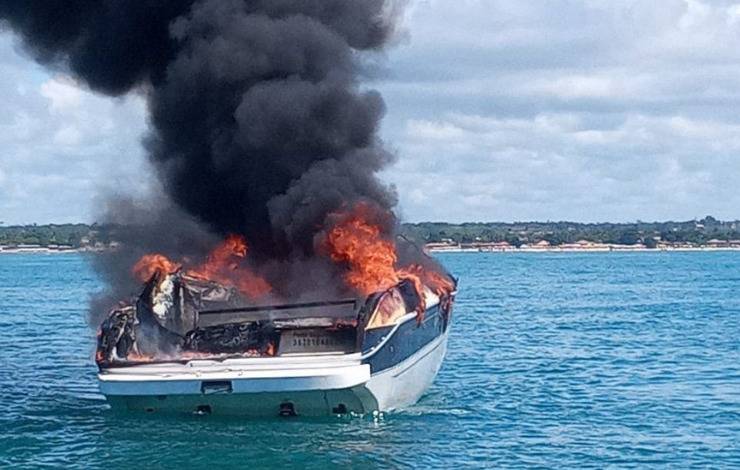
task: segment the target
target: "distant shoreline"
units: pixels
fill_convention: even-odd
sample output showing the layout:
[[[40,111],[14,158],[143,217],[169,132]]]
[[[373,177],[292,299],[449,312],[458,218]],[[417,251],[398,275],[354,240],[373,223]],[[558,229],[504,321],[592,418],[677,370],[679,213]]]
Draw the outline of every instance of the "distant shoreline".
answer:
[[[426,249],[425,251],[430,254],[449,253],[594,253],[647,252],[651,253],[668,252],[729,252],[740,251],[740,247],[703,247],[681,248],[619,248],[615,249],[603,248],[560,248],[556,247],[544,248],[517,248],[514,247],[505,249],[485,249],[463,248],[437,249]]]
[[[449,248],[441,249],[424,249],[428,254],[457,253],[621,253],[648,253],[671,252],[740,252],[740,247],[703,247],[681,248],[619,248],[615,249],[601,248],[560,248],[556,247],[544,248],[517,248],[513,247],[504,249]],[[73,249],[67,249],[61,250],[42,248],[38,249],[0,249],[0,255],[25,255],[38,254],[49,255],[72,254],[99,254],[109,250]]]
[[[655,251],[735,251],[740,248],[740,220],[723,221],[709,216],[699,220],[625,223],[533,222],[448,223],[436,222],[407,223],[400,226],[399,235],[423,245],[432,252],[555,252]],[[84,224],[4,225],[0,221],[0,254],[37,253],[52,254],[74,252],[91,252],[115,250],[128,227],[115,224]]]
[[[26,249],[4,249],[0,248],[0,255],[7,254],[61,254],[84,253],[98,253],[103,250],[76,249],[76,248],[59,250],[59,249],[40,248]]]

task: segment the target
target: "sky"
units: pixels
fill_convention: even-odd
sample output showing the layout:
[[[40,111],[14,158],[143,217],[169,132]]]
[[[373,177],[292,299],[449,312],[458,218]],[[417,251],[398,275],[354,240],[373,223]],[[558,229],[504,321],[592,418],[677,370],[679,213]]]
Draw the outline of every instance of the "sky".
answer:
[[[396,43],[365,78],[362,86],[381,90],[388,108],[380,136],[399,158],[380,178],[396,187],[400,197],[399,212],[405,221],[514,221],[529,220],[616,221],[687,220],[712,215],[721,219],[740,219],[740,4],[728,1],[670,0],[651,2],[637,0],[410,0]],[[147,126],[145,105],[141,97],[109,98],[91,94],[60,73],[48,72],[22,55],[9,32],[0,32],[0,186],[0,220],[6,224],[93,221],[103,193],[143,194],[153,182],[140,142]]]

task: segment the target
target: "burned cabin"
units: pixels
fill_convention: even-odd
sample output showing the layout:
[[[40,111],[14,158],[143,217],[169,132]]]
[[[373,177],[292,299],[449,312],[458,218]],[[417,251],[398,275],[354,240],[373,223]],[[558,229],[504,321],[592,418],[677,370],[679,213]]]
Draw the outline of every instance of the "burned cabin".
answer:
[[[307,354],[350,353],[361,351],[366,333],[387,327],[411,312],[423,315],[426,296],[434,294],[427,290],[420,295],[411,281],[403,281],[389,289],[366,298],[258,306],[248,305],[243,297],[234,289],[218,283],[190,276],[180,272],[169,274],[158,272],[145,284],[142,294],[129,305],[112,310],[102,324],[99,332],[96,358],[99,368],[145,363],[184,361],[195,359],[243,357],[268,357]]]

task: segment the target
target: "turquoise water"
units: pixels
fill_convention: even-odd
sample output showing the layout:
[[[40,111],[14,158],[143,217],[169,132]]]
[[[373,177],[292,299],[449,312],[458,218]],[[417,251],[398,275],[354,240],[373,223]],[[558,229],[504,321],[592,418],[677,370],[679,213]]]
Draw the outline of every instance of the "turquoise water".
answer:
[[[415,408],[374,419],[247,421],[209,417],[124,416],[113,414],[97,391],[92,354],[94,338],[85,321],[86,295],[101,287],[85,258],[78,255],[0,255],[0,468],[134,468],[276,468],[531,467],[740,467],[740,253],[729,253],[529,254],[448,254],[440,258],[462,281],[447,358],[436,384]]]

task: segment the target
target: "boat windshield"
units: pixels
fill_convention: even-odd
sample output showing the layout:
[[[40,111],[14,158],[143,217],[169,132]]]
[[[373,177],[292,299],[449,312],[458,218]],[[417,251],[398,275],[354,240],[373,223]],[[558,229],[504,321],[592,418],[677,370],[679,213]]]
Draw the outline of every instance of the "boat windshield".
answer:
[[[384,327],[392,325],[399,319],[407,314],[407,309],[403,296],[398,288],[392,288],[382,295],[368,324],[367,329],[371,329]]]

